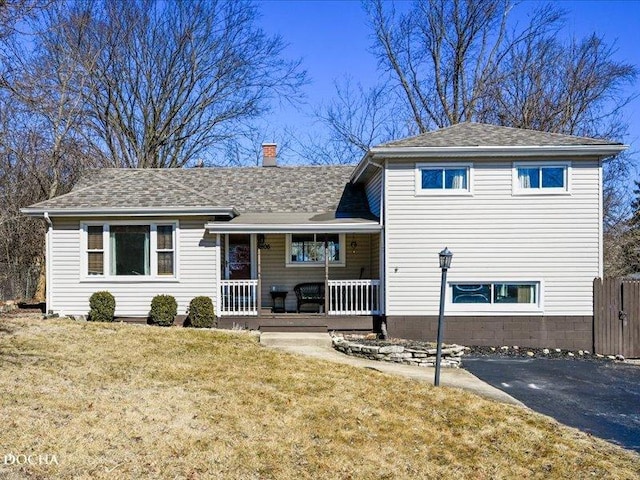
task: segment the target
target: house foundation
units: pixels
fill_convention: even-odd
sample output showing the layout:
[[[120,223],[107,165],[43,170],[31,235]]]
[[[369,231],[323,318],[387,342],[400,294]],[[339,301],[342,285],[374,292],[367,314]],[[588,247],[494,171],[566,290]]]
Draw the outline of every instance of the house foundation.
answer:
[[[560,348],[570,350],[586,350],[593,351],[593,316],[445,316],[444,341],[469,346],[500,346],[505,345],[538,348]],[[387,330],[390,337],[429,341],[435,341],[437,333],[438,316],[392,316],[386,316]]]

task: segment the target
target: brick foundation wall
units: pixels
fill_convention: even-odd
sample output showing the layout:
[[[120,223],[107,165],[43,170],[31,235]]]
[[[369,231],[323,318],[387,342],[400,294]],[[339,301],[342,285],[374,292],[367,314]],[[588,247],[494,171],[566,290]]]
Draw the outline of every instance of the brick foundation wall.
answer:
[[[537,316],[489,317],[445,316],[444,331],[444,342],[465,345],[491,346],[516,345],[524,347],[549,348],[560,348],[570,350],[586,350],[593,351],[593,316]],[[437,336],[438,316],[389,316],[386,318],[388,335],[394,337],[418,340],[435,341]]]

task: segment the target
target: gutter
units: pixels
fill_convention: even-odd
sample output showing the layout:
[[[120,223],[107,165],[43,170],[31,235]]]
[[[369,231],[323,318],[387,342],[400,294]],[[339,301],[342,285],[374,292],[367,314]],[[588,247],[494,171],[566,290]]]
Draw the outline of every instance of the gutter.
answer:
[[[135,216],[162,216],[191,215],[224,216],[232,218],[236,217],[240,213],[233,207],[167,207],[163,208],[157,207],[138,207],[92,208],[88,207],[78,208],[64,208],[50,209],[35,207],[20,208],[20,212],[26,215],[33,216],[40,216],[44,215],[48,218],[49,216],[64,217],[87,217],[122,216],[120,215]]]
[[[587,156],[604,158],[618,153],[629,148],[627,144],[610,145],[583,145],[561,146],[475,146],[453,147],[373,147],[369,153],[372,158],[388,159],[393,158],[431,158],[436,157],[440,159],[444,157],[518,157],[522,156],[539,157],[546,157],[560,155]]]
[[[367,151],[363,157],[355,168],[350,178],[352,183],[356,183],[369,165],[374,163],[370,160],[372,148],[371,150]]]
[[[625,144],[605,144],[601,145],[537,146],[475,146],[441,147],[373,147],[364,155],[352,174],[351,181],[357,184],[369,165],[378,166],[385,160],[420,159],[454,160],[460,158],[512,158],[527,157],[537,159],[543,158],[572,157],[588,157],[602,159],[614,156],[630,147]]]
[[[346,223],[324,224],[231,224],[212,222],[205,224],[205,228],[211,233],[315,233],[377,233],[383,229],[379,223]]]

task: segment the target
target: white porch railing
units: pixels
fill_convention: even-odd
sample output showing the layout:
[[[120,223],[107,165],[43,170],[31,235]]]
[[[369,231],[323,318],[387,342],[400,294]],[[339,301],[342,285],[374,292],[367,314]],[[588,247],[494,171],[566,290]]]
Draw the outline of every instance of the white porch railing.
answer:
[[[328,313],[331,315],[375,315],[380,314],[380,280],[328,280],[329,296],[329,309]]]
[[[258,280],[220,280],[220,303],[218,315],[223,316],[231,316],[235,315],[239,316],[254,315],[258,314],[257,296]]]

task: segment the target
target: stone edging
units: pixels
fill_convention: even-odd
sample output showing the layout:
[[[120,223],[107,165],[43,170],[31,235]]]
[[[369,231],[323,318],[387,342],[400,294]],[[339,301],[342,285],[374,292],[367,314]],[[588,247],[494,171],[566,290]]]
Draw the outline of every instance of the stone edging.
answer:
[[[332,342],[333,348],[347,355],[359,357],[373,360],[384,361],[409,365],[428,367],[434,367],[436,362],[436,348],[427,348],[423,349],[409,348],[399,345],[378,346],[361,344],[356,341],[348,340],[339,336],[332,336]],[[461,363],[461,357],[464,353],[467,347],[456,345],[447,345],[442,347],[441,367],[448,367],[459,368]]]

